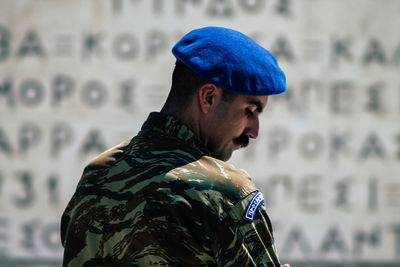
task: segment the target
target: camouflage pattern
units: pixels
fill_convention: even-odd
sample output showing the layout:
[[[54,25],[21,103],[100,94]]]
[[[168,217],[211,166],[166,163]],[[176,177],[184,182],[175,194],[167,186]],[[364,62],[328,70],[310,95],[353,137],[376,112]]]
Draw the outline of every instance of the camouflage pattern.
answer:
[[[62,217],[61,228],[62,243],[65,248],[63,266],[269,266],[280,266],[275,250],[271,225],[263,203],[257,210],[253,222],[243,219],[252,197],[259,191],[246,173],[224,162],[211,157],[192,131],[172,117],[155,112],[150,115],[137,136],[105,152],[93,160],[85,169],[77,188]]]

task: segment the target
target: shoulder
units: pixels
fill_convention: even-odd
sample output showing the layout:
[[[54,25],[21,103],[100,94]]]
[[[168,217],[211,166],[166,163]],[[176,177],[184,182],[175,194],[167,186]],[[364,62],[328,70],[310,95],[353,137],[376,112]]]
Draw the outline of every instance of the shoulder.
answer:
[[[251,193],[257,190],[257,189],[249,176],[245,171],[237,169],[232,165],[220,160],[208,156],[204,156],[199,159],[179,167],[175,168],[168,173],[169,176],[175,177],[187,183],[192,187],[201,191],[215,191],[228,198],[234,200],[232,201],[243,199]]]
[[[121,159],[123,158],[126,153],[127,148],[128,148],[132,141],[132,138],[131,138],[105,151],[99,155],[89,162],[85,169],[89,169],[93,167],[110,167]]]

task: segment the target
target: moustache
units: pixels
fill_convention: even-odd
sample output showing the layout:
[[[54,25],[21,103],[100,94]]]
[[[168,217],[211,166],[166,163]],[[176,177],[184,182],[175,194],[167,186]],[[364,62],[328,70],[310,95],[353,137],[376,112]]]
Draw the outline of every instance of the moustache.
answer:
[[[238,137],[233,140],[235,144],[240,145],[244,148],[245,147],[249,144],[249,137],[246,136],[246,135],[242,135]]]

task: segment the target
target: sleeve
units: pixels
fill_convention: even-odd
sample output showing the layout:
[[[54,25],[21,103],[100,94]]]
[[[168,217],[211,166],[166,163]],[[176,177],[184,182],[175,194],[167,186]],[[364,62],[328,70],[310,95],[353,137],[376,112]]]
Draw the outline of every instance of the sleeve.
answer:
[[[225,246],[217,245],[219,251],[214,252],[217,257],[218,266],[252,266],[279,267],[280,263],[275,248],[271,224],[264,206],[264,200],[260,191],[257,191],[250,194],[230,208],[226,221],[231,231],[231,237],[217,235],[216,241],[229,239],[230,243],[225,243]],[[221,244],[227,241],[222,241]]]

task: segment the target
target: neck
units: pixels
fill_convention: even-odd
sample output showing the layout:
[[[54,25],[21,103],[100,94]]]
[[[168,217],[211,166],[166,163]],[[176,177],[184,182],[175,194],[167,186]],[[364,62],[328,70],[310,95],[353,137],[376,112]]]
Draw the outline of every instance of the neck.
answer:
[[[182,122],[192,130],[199,140],[201,140],[200,129],[198,114],[195,110],[191,110],[189,111],[187,110],[191,108],[190,107],[185,109],[179,108],[172,107],[174,108],[172,108],[167,105],[164,105],[160,112],[165,114],[170,115]]]

